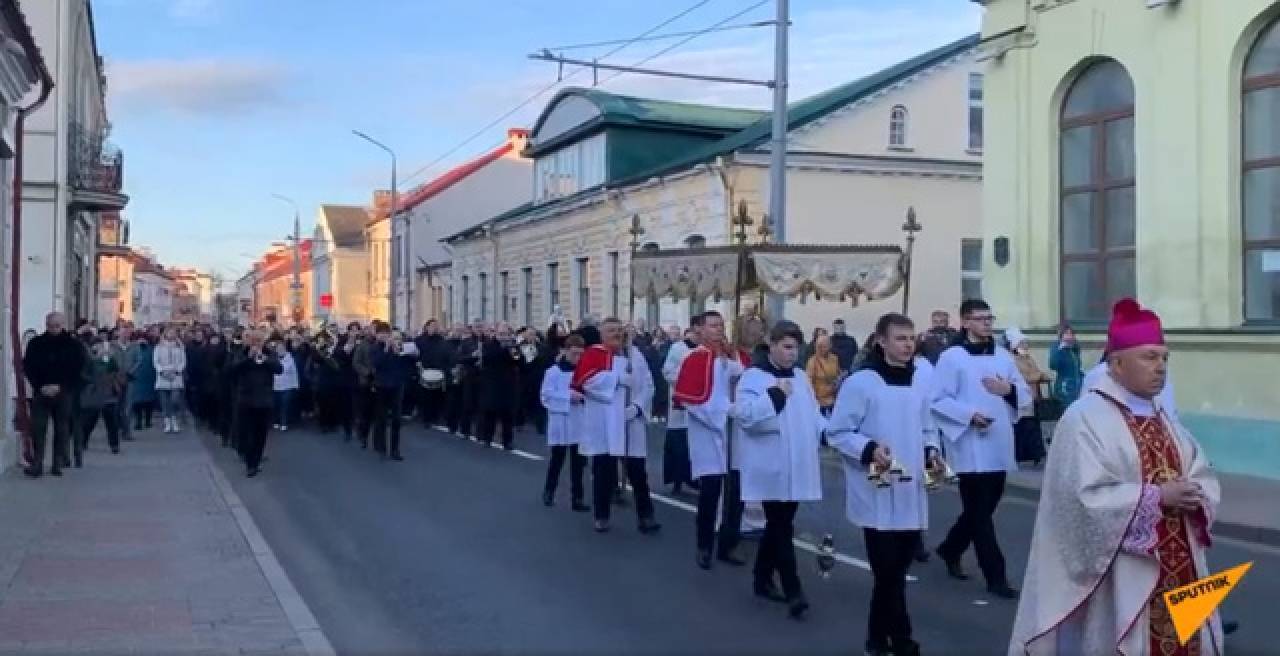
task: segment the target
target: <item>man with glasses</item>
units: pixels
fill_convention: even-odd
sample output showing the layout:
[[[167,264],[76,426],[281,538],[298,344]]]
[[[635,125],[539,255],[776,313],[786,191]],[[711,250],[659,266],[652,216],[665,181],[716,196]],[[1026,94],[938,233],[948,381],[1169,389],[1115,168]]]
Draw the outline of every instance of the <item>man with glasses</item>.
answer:
[[[960,309],[963,329],[956,344],[945,350],[939,358],[934,377],[932,411],[944,438],[948,458],[958,476],[963,509],[944,541],[936,549],[950,576],[964,581],[968,578],[961,565],[961,558],[972,542],[989,591],[994,596],[1009,599],[1016,598],[1018,592],[1009,585],[1004,558],[998,544],[993,521],[993,515],[1003,495],[1007,473],[1016,469],[1013,428],[1022,410],[1029,410],[1034,397],[1007,350],[997,348],[993,336],[994,317],[988,304],[980,299],[965,300]]]

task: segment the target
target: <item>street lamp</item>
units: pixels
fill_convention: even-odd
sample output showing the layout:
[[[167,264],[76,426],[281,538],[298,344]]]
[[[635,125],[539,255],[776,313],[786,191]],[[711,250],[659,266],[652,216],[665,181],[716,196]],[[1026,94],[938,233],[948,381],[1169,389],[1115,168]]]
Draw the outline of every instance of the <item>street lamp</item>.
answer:
[[[635,255],[639,248],[641,238],[645,235],[645,230],[637,213],[633,214],[631,225],[627,233],[631,235],[630,249],[631,257],[629,268],[631,283],[629,286],[629,311],[628,320],[634,323],[635,319],[634,314],[635,296],[634,283],[635,279],[634,268]]]
[[[291,285],[293,309],[294,315],[301,314],[303,305],[302,298],[301,267],[300,211],[296,202],[289,197],[276,193],[271,193],[272,197],[288,204],[294,208],[294,222],[292,239],[293,243],[293,279]]]
[[[395,233],[395,218],[398,208],[397,179],[397,156],[391,148],[363,132],[352,129],[353,134],[386,152],[391,159],[389,223],[393,237]],[[405,328],[411,327],[412,321],[412,276],[405,275],[406,307]],[[390,315],[390,323],[395,324],[395,305],[394,286],[395,276],[388,276],[391,281],[388,291],[388,311]],[[404,248],[411,248],[411,223],[406,215],[405,220],[405,241]],[[408,259],[404,255],[403,249],[397,248],[397,252],[393,254],[393,262],[399,263]],[[392,239],[392,246],[395,247],[395,243]]]

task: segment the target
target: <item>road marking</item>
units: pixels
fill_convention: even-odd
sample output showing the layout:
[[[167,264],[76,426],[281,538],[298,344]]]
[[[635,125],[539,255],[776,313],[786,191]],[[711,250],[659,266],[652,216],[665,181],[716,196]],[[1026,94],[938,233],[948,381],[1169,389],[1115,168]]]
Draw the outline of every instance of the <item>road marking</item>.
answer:
[[[530,460],[537,461],[545,460],[543,456],[518,449],[513,449],[509,451],[514,455]]]

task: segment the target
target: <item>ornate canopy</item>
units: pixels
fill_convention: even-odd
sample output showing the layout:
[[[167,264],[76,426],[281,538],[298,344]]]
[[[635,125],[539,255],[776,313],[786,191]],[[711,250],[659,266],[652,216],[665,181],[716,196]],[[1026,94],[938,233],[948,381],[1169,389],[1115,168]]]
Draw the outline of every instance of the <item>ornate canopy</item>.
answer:
[[[856,306],[861,299],[878,300],[893,296],[905,283],[907,262],[902,248],[895,246],[856,246],[770,245],[766,244],[634,253],[632,264],[632,293],[637,298],[707,299],[720,300],[755,289],[805,301],[810,294],[820,300],[846,301]]]

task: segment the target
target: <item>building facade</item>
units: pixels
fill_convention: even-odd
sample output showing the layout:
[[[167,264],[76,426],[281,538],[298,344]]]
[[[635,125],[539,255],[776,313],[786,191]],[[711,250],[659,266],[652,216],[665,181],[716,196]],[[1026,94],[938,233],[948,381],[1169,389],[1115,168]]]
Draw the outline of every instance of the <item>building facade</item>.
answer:
[[[392,260],[395,250],[392,245],[392,231],[388,215],[391,204],[391,194],[387,191],[378,191],[374,193],[370,217],[363,231],[363,236],[366,247],[366,299],[365,318],[391,321],[392,300],[391,296]]]
[[[632,216],[639,217],[644,233],[633,245],[645,251],[705,247],[730,244],[735,209],[744,202],[757,227],[768,204],[768,169],[771,116],[764,112],[630,98],[595,90],[570,89],[553,98],[532,129],[527,153],[534,161],[533,201],[446,239],[453,251],[448,280],[455,317],[545,326],[555,311],[576,322],[589,315],[631,317],[630,265]],[[963,274],[980,242],[982,80],[976,58],[977,36],[946,45],[880,72],[793,104],[789,110],[787,231],[789,243],[836,244],[902,244],[901,227],[909,207],[915,207],[926,228],[917,239],[911,313],[921,322],[935,308],[954,308],[964,295],[980,295],[981,273]],[[843,317],[854,331],[870,331],[880,313],[901,309],[900,299],[858,307],[810,300],[787,301],[783,314],[809,329]],[[653,323],[687,325],[690,314],[714,305],[704,300],[677,303],[665,300],[636,302],[634,316]]]
[[[313,241],[305,238],[296,254],[292,247],[281,245],[266,254],[260,262],[255,265],[255,285],[254,290],[255,308],[254,321],[284,324],[291,324],[309,321],[315,316],[313,286],[313,272],[311,256]],[[297,258],[298,280],[298,297],[301,303],[295,303],[294,288],[295,257]]]
[[[1103,341],[1110,304],[1130,295],[1161,313],[1173,351],[1173,370],[1180,410],[1220,468],[1275,477],[1280,457],[1280,413],[1273,373],[1280,369],[1280,103],[1280,3],[1269,0],[1194,2],[991,0],[985,4],[982,52],[987,62],[988,138],[986,158],[984,278],[1002,322],[1040,330],[1043,344],[1052,340],[1055,326],[1069,321],[1083,332],[1094,361]]]
[[[443,280],[435,272],[450,261],[450,256],[441,243],[441,239],[529,201],[532,193],[532,161],[523,155],[528,139],[528,130],[509,129],[505,144],[456,167],[401,197],[392,236],[393,245],[405,244],[406,253],[401,257],[393,257],[392,274],[394,281],[395,315],[402,324],[414,323],[414,329],[428,319],[447,320]],[[411,290],[408,280],[414,280]]]
[[[135,262],[133,281],[133,321],[136,326],[142,327],[173,322],[175,282],[172,276],[153,259],[144,256]]]
[[[123,155],[107,141],[109,130],[105,100],[107,85],[97,44],[90,0],[28,0],[20,4],[58,84],[46,103],[27,119],[24,132],[27,161],[23,169],[24,224],[22,234],[22,295],[21,320],[23,327],[38,327],[48,311],[63,311],[72,321],[97,314],[97,265],[95,253],[100,213],[121,211],[129,199],[122,193]]]
[[[20,274],[21,250],[21,226],[22,195],[15,195],[16,171],[26,158],[22,143],[22,118],[26,109],[46,100],[53,86],[53,79],[25,17],[14,0],[0,0],[0,33],[9,47],[0,49],[0,472],[17,462],[20,442],[19,437],[26,413],[20,413],[27,389],[19,367],[22,345],[21,297],[22,282],[19,278],[15,289],[15,273]],[[15,291],[19,297],[19,303],[13,303]]]
[[[320,206],[317,216],[312,257],[314,286],[312,303],[316,310],[316,318],[333,323],[345,324],[354,321],[364,321],[368,319],[369,269],[370,264],[364,230],[370,218],[369,211],[364,207],[326,204]]]

